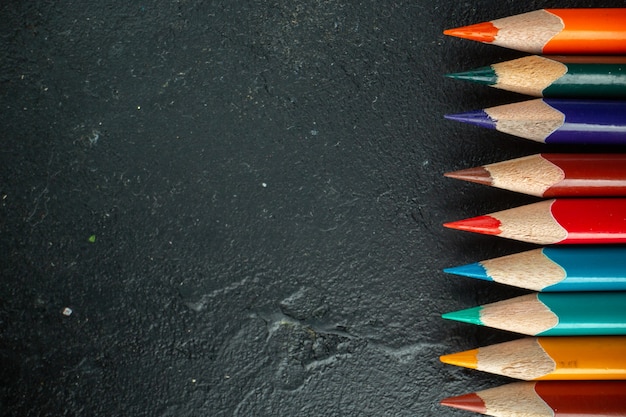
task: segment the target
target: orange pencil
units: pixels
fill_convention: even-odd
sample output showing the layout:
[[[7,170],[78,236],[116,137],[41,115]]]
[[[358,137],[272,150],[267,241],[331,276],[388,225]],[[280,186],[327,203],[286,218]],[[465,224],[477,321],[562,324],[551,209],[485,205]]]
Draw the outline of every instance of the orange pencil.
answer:
[[[529,337],[462,352],[441,356],[440,360],[445,363],[523,380],[626,380],[626,336],[573,336],[571,337]]]
[[[593,54],[618,55],[626,53],[626,8],[575,8],[571,9],[543,9],[472,25],[446,30],[443,34],[537,54]]]

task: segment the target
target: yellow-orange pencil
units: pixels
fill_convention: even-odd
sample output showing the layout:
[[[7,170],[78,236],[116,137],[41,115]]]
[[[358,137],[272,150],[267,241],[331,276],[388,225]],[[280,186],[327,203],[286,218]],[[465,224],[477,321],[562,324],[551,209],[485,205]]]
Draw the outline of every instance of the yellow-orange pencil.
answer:
[[[575,336],[573,337],[530,337],[462,352],[441,356],[440,360],[445,363],[524,380],[626,380],[626,336]]]

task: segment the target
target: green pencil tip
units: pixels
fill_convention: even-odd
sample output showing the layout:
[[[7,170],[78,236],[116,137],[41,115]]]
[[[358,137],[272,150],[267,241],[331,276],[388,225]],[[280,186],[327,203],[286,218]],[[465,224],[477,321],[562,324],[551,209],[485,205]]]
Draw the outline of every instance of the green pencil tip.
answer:
[[[490,67],[483,67],[472,70],[466,72],[454,73],[446,74],[445,76],[450,78],[468,81],[480,84],[491,85],[497,84],[498,78],[493,68],[489,66]]]
[[[478,325],[483,325],[482,321],[480,317],[480,313],[483,307],[476,307],[472,308],[453,312],[443,314],[442,318],[456,321]]]

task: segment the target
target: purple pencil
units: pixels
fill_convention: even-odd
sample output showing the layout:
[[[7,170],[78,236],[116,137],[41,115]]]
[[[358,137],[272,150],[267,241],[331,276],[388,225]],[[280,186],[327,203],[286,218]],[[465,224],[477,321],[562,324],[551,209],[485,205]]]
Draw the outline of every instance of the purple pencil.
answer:
[[[626,101],[549,99],[543,98],[488,108],[481,110],[444,116],[448,119],[467,123],[498,130],[505,133],[540,142],[550,144],[626,144]]]

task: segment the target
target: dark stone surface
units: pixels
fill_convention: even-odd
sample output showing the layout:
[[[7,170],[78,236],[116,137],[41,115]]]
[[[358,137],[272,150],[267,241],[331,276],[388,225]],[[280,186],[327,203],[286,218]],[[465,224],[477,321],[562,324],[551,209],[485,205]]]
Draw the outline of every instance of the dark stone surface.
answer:
[[[441,74],[521,56],[514,51],[444,37],[441,30],[544,7],[624,6],[620,1],[485,1],[479,2],[373,1],[172,1],[136,2],[4,1],[0,7],[0,107],[2,146],[0,153],[0,414],[8,416],[410,416],[465,416],[437,405],[441,398],[508,382],[499,378],[439,364],[438,355],[506,340],[517,336],[441,320],[441,313],[517,295],[521,291],[444,275],[440,269],[527,249],[529,245],[445,230],[441,223],[534,201],[526,197],[442,178],[444,172],[542,151],[550,148],[443,120],[443,114],[502,104],[525,97],[446,79]]]

